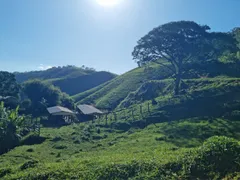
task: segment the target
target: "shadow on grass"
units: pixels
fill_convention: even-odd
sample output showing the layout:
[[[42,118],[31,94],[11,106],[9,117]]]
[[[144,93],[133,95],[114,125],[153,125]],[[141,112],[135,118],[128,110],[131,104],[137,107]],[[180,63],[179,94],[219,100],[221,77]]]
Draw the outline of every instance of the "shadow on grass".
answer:
[[[240,130],[240,122],[236,121],[232,121],[220,119],[214,119],[202,120],[202,121],[194,119],[190,119],[188,120],[177,121],[167,124],[160,128],[160,132],[164,134],[165,136],[165,141],[168,142],[172,143],[177,146],[182,147],[195,147],[201,145],[204,140],[208,139],[208,138],[216,135],[219,136],[223,136],[232,137],[238,139],[240,138],[239,136]]]

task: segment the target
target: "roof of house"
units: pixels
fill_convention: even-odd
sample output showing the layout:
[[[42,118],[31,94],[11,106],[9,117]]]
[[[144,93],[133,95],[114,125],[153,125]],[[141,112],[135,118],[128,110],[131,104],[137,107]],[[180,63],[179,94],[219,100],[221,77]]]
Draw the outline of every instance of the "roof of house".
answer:
[[[99,114],[103,114],[103,112],[96,108],[90,105],[78,105],[77,107],[82,113],[86,115]]]
[[[53,115],[71,115],[75,113],[67,108],[59,106],[53,106],[55,107],[51,107],[47,108],[48,112]]]

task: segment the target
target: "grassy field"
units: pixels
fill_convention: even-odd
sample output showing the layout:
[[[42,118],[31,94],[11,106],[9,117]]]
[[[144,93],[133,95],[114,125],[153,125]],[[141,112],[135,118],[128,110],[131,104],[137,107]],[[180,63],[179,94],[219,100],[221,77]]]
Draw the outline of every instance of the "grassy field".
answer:
[[[0,156],[0,177],[7,179],[39,179],[50,178],[54,179],[65,178],[77,178],[81,179],[88,178],[98,178],[98,173],[99,169],[104,169],[113,165],[131,165],[134,163],[147,163],[157,168],[167,164],[176,162],[183,157],[189,151],[195,149],[202,144],[204,140],[214,135],[223,135],[240,139],[240,121],[230,121],[222,119],[206,119],[192,118],[194,119],[181,120],[169,123],[170,122],[152,124],[143,129],[136,128],[132,128],[127,131],[122,131],[109,128],[103,127],[97,123],[92,124],[90,123],[75,124],[59,128],[43,128],[40,135],[46,138],[44,143],[36,145],[27,145],[18,147],[4,155]],[[145,176],[148,177],[145,171],[141,170]]]

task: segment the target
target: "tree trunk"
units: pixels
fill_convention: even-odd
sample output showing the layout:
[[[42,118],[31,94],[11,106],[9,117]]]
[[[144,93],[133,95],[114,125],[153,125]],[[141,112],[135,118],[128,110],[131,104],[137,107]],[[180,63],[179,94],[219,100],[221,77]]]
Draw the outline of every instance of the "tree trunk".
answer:
[[[174,93],[175,95],[179,95],[181,80],[181,74],[179,73],[176,74],[175,86]]]

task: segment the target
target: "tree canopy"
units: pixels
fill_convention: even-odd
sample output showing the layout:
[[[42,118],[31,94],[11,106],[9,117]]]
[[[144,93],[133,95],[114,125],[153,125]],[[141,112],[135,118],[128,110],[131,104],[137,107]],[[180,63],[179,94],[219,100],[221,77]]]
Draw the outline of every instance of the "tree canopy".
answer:
[[[10,96],[17,97],[20,90],[20,86],[18,85],[16,81],[15,76],[14,74],[8,72],[0,71],[0,96]]]
[[[194,22],[190,21],[180,21],[176,22],[171,22],[160,26],[155,28],[146,35],[139,40],[132,54],[135,61],[139,64],[143,65],[149,62],[154,62],[166,67],[171,70],[173,75],[175,78],[175,94],[179,93],[180,84],[182,76],[183,70],[184,65],[188,63],[199,62],[207,61],[209,58],[213,58],[213,54],[218,56],[221,52],[222,54],[222,49],[229,49],[233,50],[235,48],[234,39],[231,34],[223,33],[210,33],[210,27],[205,25],[200,25]]]
[[[46,107],[49,107],[58,105],[62,105],[69,108],[73,108],[74,107],[74,103],[72,99],[65,93],[61,92],[62,91],[58,88],[49,83],[44,82],[36,79],[37,80],[32,80],[28,81],[23,84],[23,91],[26,96],[31,100],[32,110],[32,114],[36,116],[42,114],[45,110],[46,112]]]

